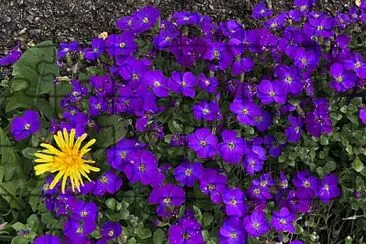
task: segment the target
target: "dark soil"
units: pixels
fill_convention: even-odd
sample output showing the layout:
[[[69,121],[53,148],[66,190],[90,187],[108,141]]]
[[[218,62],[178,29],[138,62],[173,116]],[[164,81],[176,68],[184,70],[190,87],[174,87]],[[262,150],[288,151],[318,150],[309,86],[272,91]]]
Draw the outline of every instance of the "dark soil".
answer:
[[[112,32],[116,31],[114,24],[117,19],[132,12],[145,5],[152,4],[158,5],[164,18],[167,17],[175,10],[195,10],[208,15],[219,21],[232,18],[238,18],[244,21],[248,18],[252,7],[259,0],[0,0],[0,56],[4,53],[5,49],[12,47],[18,42],[25,45],[31,41],[36,42],[43,40],[50,39],[59,42],[71,40],[75,39],[79,41],[89,40],[103,31]],[[319,9],[329,10],[333,13],[344,8],[347,4],[352,6],[354,3],[350,0],[318,0],[317,7]],[[291,8],[292,0],[267,0],[275,11]]]

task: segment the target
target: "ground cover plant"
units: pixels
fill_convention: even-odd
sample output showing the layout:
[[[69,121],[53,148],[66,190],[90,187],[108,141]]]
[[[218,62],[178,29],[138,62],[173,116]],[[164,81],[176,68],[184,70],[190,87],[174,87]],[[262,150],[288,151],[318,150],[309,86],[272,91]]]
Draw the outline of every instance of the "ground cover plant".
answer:
[[[102,32],[89,43],[68,42],[55,45],[48,40],[31,47],[23,53],[17,46],[0,59],[0,65],[13,71],[1,81],[0,177],[1,207],[0,237],[4,242],[21,243],[326,243],[363,243],[366,230],[366,169],[363,164],[366,160],[366,76],[365,43],[366,1],[357,1],[354,7],[335,13],[313,11],[314,0],[295,0],[292,9],[275,13],[263,2],[254,6],[251,20],[234,20],[218,23],[197,12],[174,12],[169,19],[162,19],[158,8],[147,6],[117,21],[118,34]]]

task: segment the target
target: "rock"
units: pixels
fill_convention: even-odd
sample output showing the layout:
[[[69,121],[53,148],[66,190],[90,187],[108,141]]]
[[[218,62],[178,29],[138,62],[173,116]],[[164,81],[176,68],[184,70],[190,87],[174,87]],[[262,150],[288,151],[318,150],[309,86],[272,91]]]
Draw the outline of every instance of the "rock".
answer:
[[[29,31],[29,35],[33,37],[34,37],[40,34],[41,32],[41,30],[39,29],[32,29],[30,30]]]

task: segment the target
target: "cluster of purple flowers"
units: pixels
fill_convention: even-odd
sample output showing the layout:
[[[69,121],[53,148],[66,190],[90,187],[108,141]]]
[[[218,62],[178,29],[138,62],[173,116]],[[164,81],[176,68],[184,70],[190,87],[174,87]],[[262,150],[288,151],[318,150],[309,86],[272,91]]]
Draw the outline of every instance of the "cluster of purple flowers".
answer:
[[[317,97],[313,82],[313,73],[322,69],[323,65],[329,66],[329,87],[338,92],[345,92],[364,85],[366,76],[366,62],[361,55],[350,50],[348,37],[338,33],[338,29],[343,29],[352,23],[366,21],[365,3],[360,9],[352,8],[346,13],[339,13],[334,17],[324,12],[311,11],[314,0],[294,0],[295,9],[275,15],[262,1],[254,7],[252,17],[263,22],[254,29],[245,29],[239,21],[231,20],[216,25],[210,18],[199,13],[182,11],[173,14],[171,20],[161,20],[159,10],[149,6],[117,21],[121,34],[102,35],[93,39],[90,46],[84,49],[76,42],[61,44],[58,52],[59,62],[74,52],[81,52],[89,64],[94,64],[102,55],[109,61],[101,63],[107,74],[93,74],[86,83],[75,79],[70,82],[72,91],[62,99],[61,105],[64,110],[60,119],[55,119],[51,122],[50,131],[75,128],[77,137],[86,132],[100,130],[96,119],[102,115],[115,115],[131,118],[134,124],[131,136],[122,139],[106,150],[107,169],[95,180],[82,187],[81,194],[100,197],[118,192],[122,186],[121,172],[131,185],[137,183],[152,188],[147,202],[155,206],[158,217],[174,220],[179,208],[186,203],[186,190],[195,186],[214,203],[222,207],[226,218],[219,231],[220,243],[246,243],[248,236],[256,238],[265,234],[271,229],[279,233],[295,233],[296,215],[311,212],[316,206],[316,200],[327,203],[341,195],[337,175],[330,174],[319,179],[307,171],[299,171],[292,179],[292,187],[285,172],[263,172],[268,157],[278,158],[287,142],[296,143],[301,140],[303,130],[315,137],[332,132],[328,100]],[[47,189],[48,179],[42,194],[47,208],[57,216],[67,216],[63,232],[67,240],[87,243],[89,234],[96,230],[98,222],[98,207],[95,203],[77,199],[69,190],[64,194]],[[178,133],[171,136],[169,146],[191,149],[198,158],[192,162],[187,160],[172,162],[168,166],[159,164],[161,155],[155,155],[156,143],[142,142],[145,132],[154,132],[158,141],[163,143],[167,129],[159,116],[173,107],[180,107],[176,97],[191,103],[189,118],[196,123],[203,122],[204,128],[194,128],[192,133]],[[204,243],[200,224],[190,211],[169,228],[169,243]],[[242,169],[252,177],[247,189],[232,186],[222,167],[203,167],[207,161],[223,162]],[[26,112],[22,117],[14,118],[11,129],[16,140],[20,140],[39,130],[39,119],[30,118]],[[288,118],[288,123],[283,130],[288,142],[279,141],[267,132],[274,123],[274,116]],[[123,232],[119,223],[106,222],[101,225],[102,242],[118,236]],[[160,69],[154,61],[158,53],[175,59],[182,69],[170,71]],[[148,33],[158,33],[151,38],[153,46],[148,54],[140,55],[138,40]],[[242,127],[250,127],[260,135],[253,138],[242,138]],[[308,102],[304,101],[295,106],[289,100],[305,95],[313,102],[310,111]],[[208,73],[190,71],[198,62],[203,62]],[[262,63],[268,64],[259,78],[255,70]],[[277,208],[271,212],[266,206],[267,201],[275,201]],[[366,124],[366,109],[360,111],[360,120]],[[323,43],[333,47],[329,53],[323,51]],[[46,235],[41,238],[53,240],[54,236]],[[223,103],[219,102],[225,97],[229,99]],[[205,99],[201,99],[200,93],[205,94]]]
[[[98,207],[96,203],[78,199],[69,187],[65,193],[58,192],[58,186],[51,190],[49,187],[54,177],[48,177],[45,182],[42,188],[42,194],[41,196],[47,209],[58,217],[64,216],[66,219],[63,232],[65,236],[65,241],[69,243],[91,243],[91,240],[88,235],[95,231],[98,225]],[[106,172],[95,181],[90,182],[84,185],[81,192],[82,195],[93,193],[95,196],[100,197],[107,193],[112,194],[116,193],[122,187],[122,179],[111,170]],[[96,242],[100,244],[107,243],[107,240],[114,239],[122,234],[122,226],[118,223],[107,221],[102,223],[99,230],[102,237]],[[43,241],[52,240],[56,242],[60,238],[49,235],[36,238],[35,243]]]

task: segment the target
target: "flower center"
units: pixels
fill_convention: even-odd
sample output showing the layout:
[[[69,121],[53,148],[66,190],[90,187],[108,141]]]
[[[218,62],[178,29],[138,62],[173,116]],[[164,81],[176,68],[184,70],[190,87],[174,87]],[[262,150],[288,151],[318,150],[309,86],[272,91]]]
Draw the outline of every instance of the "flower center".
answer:
[[[295,130],[296,134],[298,134],[300,130],[300,127],[298,126],[294,128],[296,129]]]
[[[187,16],[183,18],[184,21],[188,21],[189,20],[189,16],[188,18]]]
[[[132,76],[134,80],[137,80],[139,78],[137,74],[135,73],[134,72]]]
[[[93,51],[94,53],[98,53],[99,49],[98,48],[94,48]]]
[[[89,214],[84,210],[80,212],[80,216],[83,217],[85,217]]]
[[[77,234],[83,234],[83,228],[82,227],[78,227],[78,229],[76,231]]]
[[[170,41],[171,39],[168,35],[165,39],[165,41]]]
[[[309,188],[311,184],[310,183],[307,179],[304,183],[304,187],[307,188]]]
[[[119,44],[120,48],[124,48],[126,44],[124,43],[126,42],[122,42]]]
[[[258,229],[260,225],[259,223],[255,222],[254,224],[253,222],[253,227],[256,229]]]
[[[236,239],[237,237],[237,233],[236,232],[232,232],[231,231],[230,236],[232,239]]]
[[[220,55],[219,51],[215,50],[213,53],[215,58],[219,58]]]
[[[249,164],[252,168],[253,166],[254,168],[255,162],[254,160],[250,160],[249,163]]]
[[[108,233],[108,236],[112,237],[114,235],[114,231],[112,230],[111,229]]]
[[[231,143],[228,143],[228,146],[230,150],[234,149],[235,148],[235,144],[233,142],[229,142]]]
[[[231,202],[232,205],[236,205],[237,203],[238,202],[234,199],[232,199]]]
[[[154,84],[155,87],[160,87],[161,85],[161,83],[159,81],[155,81]]]
[[[214,186],[216,185],[210,184],[209,183],[208,187],[210,191],[211,191],[215,190],[216,187]]]
[[[42,189],[44,190],[42,191],[46,191],[49,190],[49,186],[51,185],[48,184],[44,184]]]
[[[127,153],[123,151],[123,152],[120,153],[120,157],[123,159],[125,159],[127,155]]]
[[[104,183],[108,183],[108,178],[106,176],[102,176],[100,179],[100,182],[106,184]]]
[[[325,28],[321,25],[317,27],[317,30],[323,30]]]
[[[264,187],[267,185],[267,181],[265,180],[263,181],[261,181],[261,186]]]
[[[205,85],[208,86],[210,85],[210,81],[209,80],[205,80]]]
[[[273,97],[274,95],[275,97],[275,92],[274,91],[270,91],[269,94],[269,95]]]
[[[287,76],[285,79],[286,83],[290,84],[292,81],[292,77],[291,76]]]
[[[146,17],[143,18],[143,23],[145,23],[145,24],[149,22],[149,19]]]
[[[302,58],[301,61],[302,64],[305,65],[307,64],[307,59],[306,58]]]
[[[241,112],[242,114],[246,115],[248,112],[249,111],[245,108],[243,108]]]
[[[253,190],[253,191],[255,195],[259,195],[260,194],[260,190],[257,188]]]
[[[95,105],[97,106],[95,106],[97,110],[100,110],[102,106],[101,105],[99,102],[98,104]]]
[[[190,234],[186,232],[184,232],[183,235],[183,239],[185,240],[189,240],[190,238]]]
[[[210,110],[206,108],[205,107],[202,111],[204,115],[205,114],[206,115],[210,113]]]
[[[171,200],[168,196],[167,198],[164,198],[163,202],[165,203],[163,204],[169,205],[171,202]]]
[[[207,144],[207,142],[205,140],[201,140],[200,143],[201,146],[206,146]]]
[[[24,128],[25,130],[29,130],[31,125],[28,123],[26,124],[25,124]]]
[[[146,169],[144,164],[140,164],[138,168],[140,170],[138,171],[144,172]]]
[[[305,11],[307,8],[307,6],[306,5],[302,5],[300,8],[301,11]]]
[[[327,185],[324,185],[324,189],[327,191],[329,191],[329,185],[325,184]]]
[[[360,62],[359,61],[355,63],[355,68],[360,68],[362,66]]]
[[[343,75],[342,77],[341,75],[336,78],[336,79],[338,83],[342,83],[343,81]]]
[[[182,81],[181,84],[182,87],[186,87],[187,85],[188,84],[184,81]]]
[[[285,224],[288,222],[284,219],[282,217],[280,220],[280,223],[284,225]]]
[[[187,176],[191,176],[192,172],[193,171],[189,168],[185,170],[185,175]]]

